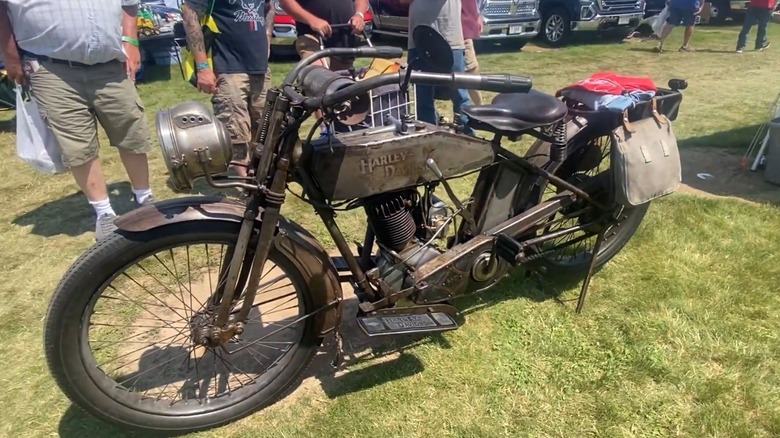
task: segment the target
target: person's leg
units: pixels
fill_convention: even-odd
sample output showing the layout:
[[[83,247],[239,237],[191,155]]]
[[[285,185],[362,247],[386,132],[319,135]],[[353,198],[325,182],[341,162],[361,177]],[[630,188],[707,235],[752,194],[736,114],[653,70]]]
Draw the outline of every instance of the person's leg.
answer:
[[[271,41],[273,37],[273,25],[276,14],[276,10],[272,2],[266,2],[266,6],[268,9],[265,16],[265,22],[266,34],[268,45],[268,57],[270,60],[271,48]],[[272,87],[272,75],[270,62],[267,67],[264,84],[260,93],[259,98],[262,103],[260,107],[261,114],[264,109],[268,90]],[[258,133],[253,125],[252,134],[252,143],[257,139],[255,137]],[[261,120],[262,116],[256,120]]]
[[[755,24],[757,17],[753,8],[749,7],[747,8],[745,16],[743,26],[739,34],[737,44],[737,51],[743,51],[746,45],[747,38],[752,27]]]
[[[695,26],[696,10],[692,9],[682,11],[682,25],[685,26],[683,44],[680,48],[680,51],[692,51],[690,44],[694,29]]]
[[[755,49],[760,50],[770,47],[766,37],[766,33],[768,24],[771,20],[772,14],[772,9],[765,8],[756,11],[756,18],[758,25],[757,35]]]
[[[42,118],[57,140],[62,152],[63,164],[69,167],[75,181],[96,213],[96,239],[101,240],[114,230],[113,221],[115,214],[110,203],[105,181],[98,157],[97,123],[88,103],[84,69],[74,69],[60,64],[42,63],[39,69],[29,76],[33,96],[39,108]]]
[[[267,79],[270,74],[270,70],[266,75],[249,75],[249,113],[251,128],[251,141],[250,145],[254,149],[255,145],[255,141],[262,122],[266,100],[268,81]],[[252,154],[249,155],[251,159]]]
[[[142,205],[154,202],[150,184],[147,153],[152,150],[150,130],[146,119],[144,106],[133,82],[127,76],[123,63],[111,63],[95,67],[90,80],[94,111],[106,133],[111,145],[119,149],[120,156],[129,178],[136,203]]]
[[[433,124],[437,124],[438,122],[434,100],[434,87],[426,85],[418,84],[415,87],[416,113],[416,119]],[[417,57],[417,53],[416,49],[410,49],[408,53],[408,62]]]
[[[295,42],[295,49],[301,59],[303,59],[320,50],[320,42],[312,35],[307,34],[298,36]],[[329,67],[330,63],[328,58],[321,58],[310,65],[319,65]]]
[[[294,44],[297,53],[301,59],[304,59],[310,55],[320,50],[319,41],[314,36],[306,34],[306,35],[299,35]],[[317,65],[325,67],[329,67],[330,63],[326,62],[327,58],[322,58],[309,65]],[[321,136],[325,136],[329,134],[328,128],[324,123],[320,126]],[[315,113],[315,117],[319,118],[322,117],[322,112],[318,109]]]
[[[454,117],[463,128],[465,134],[474,136],[474,130],[466,125],[468,119],[466,115],[462,113],[463,106],[464,107],[471,104],[468,91],[464,89],[452,89],[451,101],[452,99]],[[456,49],[452,51],[453,53],[453,72],[458,73],[464,73],[466,69],[465,51],[461,49]]]
[[[663,47],[666,40],[671,33],[673,29],[681,23],[682,19],[682,12],[679,8],[670,7],[666,22],[660,36],[658,46],[656,47],[656,51],[661,52],[663,51]]]
[[[211,98],[215,116],[224,124],[230,134],[233,151],[232,161],[243,164],[248,162],[248,148],[251,141],[251,124],[248,106],[249,98],[249,74],[219,74],[217,80],[217,93]],[[247,176],[246,167],[241,165],[231,166],[239,177]]]
[[[473,39],[465,39],[465,68],[467,73],[479,73],[479,66],[475,50]],[[482,99],[480,91],[475,89],[469,89],[469,94],[470,98],[474,105],[482,105]]]
[[[691,50],[690,45],[690,41],[692,37],[695,25],[685,26],[683,44],[681,47],[682,52],[683,51],[687,51]]]

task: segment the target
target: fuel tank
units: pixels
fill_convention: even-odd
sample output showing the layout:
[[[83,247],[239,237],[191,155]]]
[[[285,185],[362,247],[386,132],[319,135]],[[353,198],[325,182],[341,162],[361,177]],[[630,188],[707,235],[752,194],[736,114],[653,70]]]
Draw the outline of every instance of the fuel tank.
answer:
[[[360,198],[414,186],[438,179],[426,164],[427,158],[433,158],[444,176],[451,177],[493,163],[494,155],[490,142],[456,133],[447,128],[420,122],[409,124],[407,133],[399,133],[387,127],[374,128],[351,132],[317,140],[304,147],[301,159],[303,164],[328,199],[332,201]]]

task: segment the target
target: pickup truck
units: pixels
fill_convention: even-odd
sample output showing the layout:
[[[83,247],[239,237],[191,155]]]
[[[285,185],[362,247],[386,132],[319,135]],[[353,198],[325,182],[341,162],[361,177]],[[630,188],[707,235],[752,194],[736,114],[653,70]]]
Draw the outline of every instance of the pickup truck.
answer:
[[[610,29],[622,28],[628,31],[637,27],[644,18],[645,10],[645,0],[538,0],[542,18],[542,28],[538,36],[544,44],[558,48],[566,44],[574,31],[600,31]]]
[[[271,43],[271,56],[296,56],[294,44],[297,37],[296,25],[295,20],[291,17],[282,9],[278,0],[274,0],[274,5],[276,12],[273,27]],[[369,11],[364,17],[367,35],[371,35],[372,31],[372,13]]]
[[[540,17],[537,6],[539,0],[481,0],[481,10],[484,26],[480,42],[490,41],[510,46],[516,49],[522,48],[527,42],[538,34],[540,25]],[[408,15],[409,5],[399,0],[369,0],[373,15],[373,33],[403,37],[408,36]]]

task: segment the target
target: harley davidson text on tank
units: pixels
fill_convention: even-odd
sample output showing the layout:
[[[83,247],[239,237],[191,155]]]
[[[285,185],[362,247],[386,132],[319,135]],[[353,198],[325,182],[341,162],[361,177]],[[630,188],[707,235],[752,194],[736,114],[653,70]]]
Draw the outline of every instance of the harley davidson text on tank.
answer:
[[[296,64],[281,86],[271,89],[246,178],[230,176],[231,144],[227,130],[202,103],[187,102],[157,113],[157,127],[172,186],[184,192],[203,180],[217,189],[241,188],[244,197],[190,196],[155,202],[117,218],[115,234],[88,249],[64,276],[51,301],[45,324],[45,352],[51,372],[62,391],[77,405],[101,420],[144,431],[189,432],[232,422],[285,397],[297,386],[325,337],[333,335],[340,355],[342,318],[356,319],[363,336],[386,336],[454,330],[464,322],[457,309],[457,298],[492,287],[520,264],[548,279],[571,278],[583,281],[579,312],[591,275],[622,249],[640,225],[651,200],[672,192],[679,183],[679,159],[672,127],[687,83],[670,79],[668,89],[659,89],[653,101],[639,104],[623,114],[589,110],[580,104],[533,90],[530,78],[505,74],[452,74],[451,48],[433,28],[419,25],[412,34],[422,55],[396,71],[360,78],[311,64],[330,55],[395,60],[403,51],[393,47],[336,48],[319,51]],[[458,124],[430,124],[416,120],[411,109],[400,114],[380,114],[384,123],[366,127],[359,124],[370,117],[379,90],[389,88],[407,101],[412,84],[482,90],[498,93],[490,104],[464,108],[469,126],[488,138],[468,136]],[[337,211],[362,210],[366,219],[365,235],[357,246],[349,244],[337,222]],[[280,214],[291,194],[309,205],[322,225],[308,229]],[[537,139],[527,152],[518,155],[503,144],[526,135]],[[351,284],[359,301],[356,312],[345,312],[343,282]],[[341,256],[331,257],[319,239],[327,234]],[[330,136],[319,136],[322,123],[339,129]]]

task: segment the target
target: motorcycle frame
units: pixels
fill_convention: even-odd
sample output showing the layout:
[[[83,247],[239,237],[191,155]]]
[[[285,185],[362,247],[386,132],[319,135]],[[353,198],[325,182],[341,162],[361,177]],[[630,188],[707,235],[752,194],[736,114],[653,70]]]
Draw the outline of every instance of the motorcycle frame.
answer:
[[[257,134],[258,143],[262,148],[253,155],[250,166],[257,184],[246,202],[246,210],[236,246],[231,256],[224,288],[218,292],[221,301],[215,325],[232,333],[245,321],[252,307],[264,266],[273,245],[288,182],[299,182],[335,244],[351,275],[349,279],[361,300],[360,311],[369,312],[390,306],[401,299],[428,287],[425,278],[443,268],[465,252],[489,249],[494,255],[498,235],[518,236],[530,231],[536,231],[550,218],[576,202],[582,202],[601,211],[598,220],[551,233],[544,233],[524,243],[514,242],[523,248],[585,229],[590,225],[609,217],[619,209],[603,205],[576,186],[554,175],[568,155],[587,145],[587,141],[609,134],[614,123],[592,123],[587,111],[572,111],[561,123],[566,123],[567,133],[563,154],[553,154],[551,150],[537,153],[545,148],[553,148],[552,139],[539,131],[532,130],[524,132],[540,139],[524,158],[501,147],[502,135],[496,134],[490,143],[496,153],[494,162],[475,171],[491,185],[495,180],[485,174],[491,166],[513,166],[523,171],[519,200],[515,204],[521,211],[498,225],[471,237],[467,243],[469,248],[456,254],[450,249],[437,258],[442,263],[429,263],[429,268],[412,287],[401,290],[380,290],[382,297],[378,296],[366,274],[375,236],[368,225],[358,256],[354,254],[335,220],[335,211],[306,170],[295,165],[300,155],[301,140],[298,133],[302,123],[315,112],[291,101],[280,87],[269,90],[263,122]],[[240,272],[248,268],[250,273],[241,289],[247,291],[240,312],[229,321]],[[252,260],[245,260],[248,244],[257,219],[262,219]],[[560,194],[542,203],[540,189],[548,184],[559,189]],[[207,181],[214,187],[251,186],[244,183],[220,183],[211,178],[206,165]],[[299,318],[296,322],[315,315],[324,308]],[[675,119],[677,109],[674,104],[668,111]],[[478,213],[474,221],[482,219]]]
[[[373,246],[374,235],[368,225],[360,256],[364,263],[351,250],[335,219],[335,212],[304,168],[295,166],[293,154],[300,141],[297,128],[312,114],[290,103],[279,89],[269,91],[269,113],[258,137],[267,145],[252,158],[251,167],[254,171],[260,188],[252,193],[246,203],[247,208],[237,242],[229,264],[224,289],[220,291],[221,301],[215,324],[218,328],[242,323],[249,314],[264,266],[271,248],[284,201],[288,181],[294,181],[300,184],[335,244],[350,273],[350,281],[369,303],[361,306],[362,310],[369,311],[388,306],[409,295],[414,290],[388,291],[380,299],[366,276],[366,261]],[[496,153],[495,162],[476,170],[481,174],[494,165],[509,165],[523,169],[530,178],[519,182],[523,187],[521,195],[522,203],[533,206],[481,235],[481,239],[474,240],[473,245],[493,245],[496,236],[500,233],[516,236],[534,228],[579,199],[595,206],[599,205],[587,193],[553,174],[562,161],[547,159],[536,164],[501,147],[502,135],[496,135],[490,142]],[[247,291],[241,311],[230,322],[231,306],[241,270],[251,266],[251,272],[242,288]],[[563,193],[544,203],[533,200],[538,188],[545,182],[561,189]],[[252,261],[245,260],[250,237],[261,209],[262,215],[258,238]],[[231,183],[219,183],[209,176],[208,183],[223,188]],[[537,243],[561,236],[560,232],[552,237],[539,236]],[[572,227],[567,232],[577,232],[581,227]],[[567,122],[577,125],[582,120]]]

